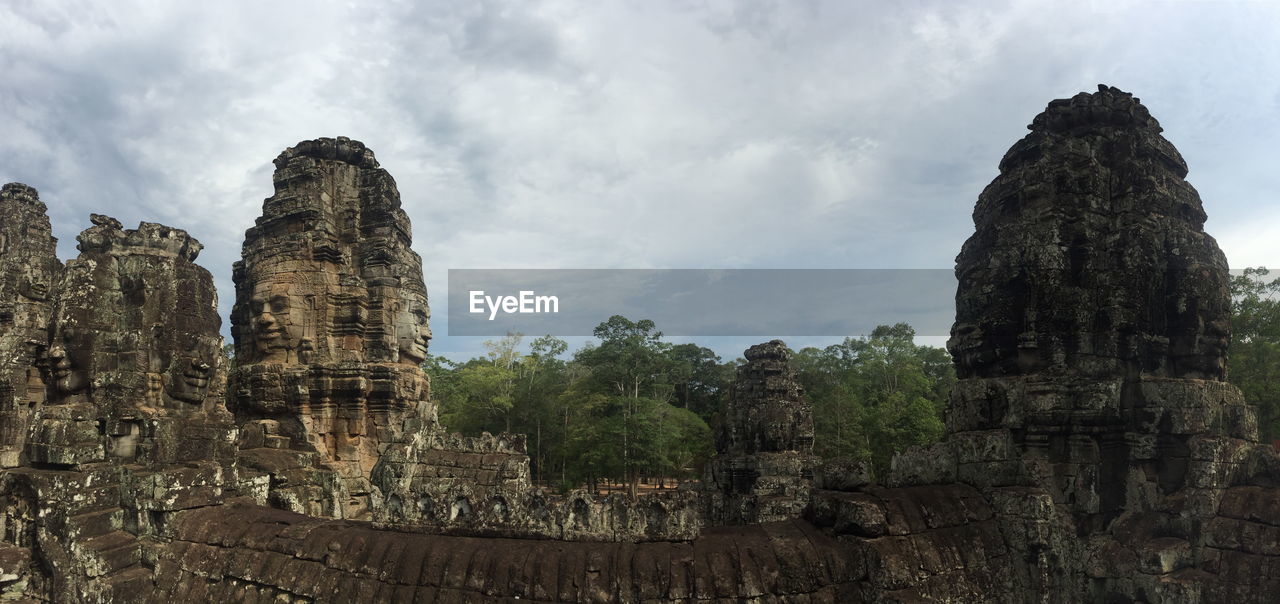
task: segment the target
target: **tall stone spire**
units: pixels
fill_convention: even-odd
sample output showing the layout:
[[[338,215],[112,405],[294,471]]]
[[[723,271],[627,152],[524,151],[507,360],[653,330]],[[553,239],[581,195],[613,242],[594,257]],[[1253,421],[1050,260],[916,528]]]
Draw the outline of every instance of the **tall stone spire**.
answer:
[[[1187,165],[1139,100],[1112,87],[1100,86],[1098,92],[1054,101],[1029,126],[1031,133],[1011,147],[1000,163],[1000,174],[980,195],[974,212],[975,230],[957,258],[957,317],[949,344],[960,380],[952,394],[948,417],[948,432],[959,439],[976,430],[1007,429],[1026,454],[1052,476],[1058,501],[1073,512],[1082,534],[1099,530],[1121,513],[1132,513],[1152,504],[1153,492],[1172,493],[1189,483],[1199,469],[1189,453],[1194,441],[1213,437],[1256,441],[1256,419],[1236,388],[1225,383],[1230,304],[1226,259],[1213,238],[1202,230],[1206,216],[1196,191],[1185,180]]]
[[[790,364],[792,353],[781,340],[774,340],[749,347],[744,354],[747,362],[739,367],[718,427],[716,457],[707,465],[706,478],[710,515],[716,521],[732,523],[752,523],[778,521],[798,517],[808,504],[817,457],[812,454],[814,431],[812,409]]]
[[[63,265],[56,257],[56,240],[52,235],[45,204],[41,202],[35,189],[20,183],[8,183],[0,191],[0,326],[0,468],[17,466],[32,411],[45,401],[44,378],[36,365],[42,357],[47,344],[51,309],[50,291],[61,275]]]
[[[419,365],[427,356],[429,311],[420,258],[411,248],[411,228],[394,181],[362,143],[341,137],[302,141],[275,158],[274,195],[264,201],[263,214],[246,233],[242,259],[234,268],[236,299],[231,318],[237,363],[231,379],[235,412],[241,422],[253,422],[264,435],[285,438],[289,449],[319,453],[322,463],[340,473],[348,491],[346,516],[362,517],[368,502],[369,476],[391,434],[408,415],[435,416],[428,398],[428,380]]]
[[[1031,132],[1008,151],[1000,163],[1000,174],[980,195],[973,215],[976,228],[957,258],[957,317],[950,344],[960,378],[1044,374],[1104,377],[1137,376],[1225,379],[1230,307],[1226,259],[1213,238],[1204,232],[1205,213],[1196,190],[1184,180],[1188,168],[1177,150],[1159,133],[1163,130],[1138,99],[1113,87],[1099,86],[1099,91],[1053,101],[1029,126]]]

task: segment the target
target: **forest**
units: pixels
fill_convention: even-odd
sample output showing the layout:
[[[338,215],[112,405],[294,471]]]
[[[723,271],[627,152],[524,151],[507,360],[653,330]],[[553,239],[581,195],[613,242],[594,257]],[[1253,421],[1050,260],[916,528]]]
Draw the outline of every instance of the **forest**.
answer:
[[[562,489],[611,484],[632,490],[640,483],[669,487],[676,481],[698,479],[704,462],[714,453],[713,427],[742,359],[723,359],[710,349],[689,343],[670,344],[652,321],[613,316],[594,329],[595,340],[571,353],[565,340],[546,335],[529,341],[517,333],[485,343],[486,355],[458,363],[436,355],[424,362],[445,427],[466,434],[505,432],[526,433],[534,480]],[[894,453],[908,446],[932,442],[943,436],[946,399],[955,377],[950,355],[942,348],[916,345],[912,326],[898,322],[820,349],[811,347],[794,351],[793,365],[815,415],[814,453],[824,458],[842,457],[872,462],[878,473],[886,470]],[[1267,268],[1251,268],[1231,278],[1233,322],[1229,378],[1258,409],[1260,435],[1264,443],[1280,438],[1280,279],[1271,279]]]
[[[442,422],[448,429],[469,434],[506,431],[527,433],[534,480],[562,488],[611,484],[632,488],[641,481],[670,487],[670,482],[698,478],[704,461],[714,453],[712,428],[742,359],[722,360],[713,350],[693,344],[669,344],[652,321],[613,316],[594,330],[595,341],[570,353],[564,340],[549,336],[534,339],[525,347],[524,337],[515,334],[485,343],[487,355],[458,364],[438,355],[425,362]],[[945,398],[954,377],[949,357],[943,349],[915,345],[912,327],[901,324],[877,327],[869,336],[850,338],[832,346],[795,351],[793,364],[815,412],[815,453],[825,457],[852,457],[886,465],[895,450],[935,440],[943,433],[942,414]]]

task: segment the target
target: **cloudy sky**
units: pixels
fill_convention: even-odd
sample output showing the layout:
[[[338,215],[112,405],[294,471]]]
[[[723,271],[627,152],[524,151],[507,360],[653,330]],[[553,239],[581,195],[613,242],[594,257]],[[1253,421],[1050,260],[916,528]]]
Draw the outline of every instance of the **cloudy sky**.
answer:
[[[1280,265],[1280,172],[1274,150],[1280,124],[1280,3],[1185,1],[1131,2],[877,2],[780,0],[775,2],[60,2],[11,0],[0,4],[0,179],[34,185],[49,206],[61,257],[70,258],[90,212],[111,214],[131,226],[144,219],[184,228],[207,245],[199,260],[217,279],[225,319],[231,300],[230,266],[271,188],[271,159],[303,138],[344,135],[366,142],[398,181],[440,320],[448,268],[946,268],[972,229],[971,207],[1002,155],[1049,100],[1111,84],[1140,96],[1186,158],[1211,219],[1206,228],[1218,238],[1233,266]],[[480,349],[476,339],[449,338],[438,319],[434,351],[456,357]],[[712,343],[728,357],[746,341]]]

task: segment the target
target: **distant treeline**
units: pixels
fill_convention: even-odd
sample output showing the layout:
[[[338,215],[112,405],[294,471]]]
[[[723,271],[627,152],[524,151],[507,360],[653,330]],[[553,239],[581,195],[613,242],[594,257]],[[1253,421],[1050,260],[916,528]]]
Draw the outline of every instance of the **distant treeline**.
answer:
[[[1232,339],[1229,351],[1229,380],[1241,389],[1247,401],[1257,406],[1259,429],[1261,440],[1268,443],[1280,440],[1280,279],[1268,279],[1269,271],[1264,267],[1245,269],[1243,275],[1234,276],[1231,281],[1232,303]]]
[[[642,479],[683,479],[699,477],[703,463],[715,452],[711,430],[742,358],[726,363],[710,349],[693,344],[667,343],[652,321],[614,316],[594,329],[597,340],[569,354],[565,341],[547,335],[533,340],[524,354],[520,334],[485,343],[488,354],[459,364],[437,355],[423,365],[432,378],[433,397],[440,406],[441,422],[451,430],[468,434],[505,431],[527,433],[534,478],[566,488],[609,482],[634,486]],[[846,456],[886,465],[894,452],[909,445],[933,442],[943,433],[942,410],[954,376],[949,357],[943,349],[914,345],[912,327],[901,324],[877,327],[869,336],[848,339],[824,349],[806,348],[796,352],[793,364],[815,412],[815,453],[825,457]]]

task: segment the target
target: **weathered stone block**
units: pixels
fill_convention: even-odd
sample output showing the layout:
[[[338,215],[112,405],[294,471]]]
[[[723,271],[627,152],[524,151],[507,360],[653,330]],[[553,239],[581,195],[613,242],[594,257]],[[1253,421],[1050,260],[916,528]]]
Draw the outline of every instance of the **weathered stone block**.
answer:
[[[826,459],[814,470],[814,484],[816,488],[838,491],[853,491],[874,482],[874,470],[872,464],[866,461],[856,461],[848,459]]]
[[[948,441],[924,447],[912,448],[897,454],[891,460],[889,475],[885,483],[890,486],[905,486],[927,484],[945,484],[955,482],[957,477],[957,457],[953,446]]]

